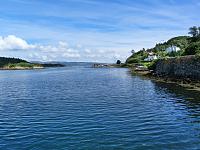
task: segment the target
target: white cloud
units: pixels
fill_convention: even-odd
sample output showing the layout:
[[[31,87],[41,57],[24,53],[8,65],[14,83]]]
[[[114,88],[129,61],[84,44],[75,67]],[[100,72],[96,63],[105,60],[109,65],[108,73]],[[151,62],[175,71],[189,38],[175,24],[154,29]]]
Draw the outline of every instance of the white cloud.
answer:
[[[65,53],[64,52],[63,57],[70,58],[80,58],[81,57],[79,53]]]
[[[0,35],[0,50],[21,50],[19,49],[23,50],[28,49],[35,47],[33,45],[29,45],[26,41],[13,35],[10,35],[6,37],[1,37]]]
[[[85,52],[89,54],[90,52],[91,54],[91,50],[89,49],[85,49]]]
[[[25,59],[37,61],[97,61],[101,62],[106,61],[111,61],[109,62],[115,61],[116,58],[120,58],[120,53],[116,51],[110,50],[95,49],[91,49],[87,48],[82,45],[78,44],[75,44],[75,46],[68,44],[67,42],[61,41],[54,45],[34,44],[30,44],[25,40],[13,35],[11,35],[4,37],[0,37],[0,56],[19,57]]]
[[[199,24],[199,8],[200,4],[198,0],[183,1],[181,4],[178,0],[170,0],[166,1],[158,0],[152,0],[134,1],[128,0],[107,1],[89,0],[76,0],[60,1],[55,4],[54,2],[45,3],[41,1],[12,0],[13,5],[7,5],[5,1],[6,6],[2,4],[2,11],[5,16],[11,16],[9,17],[0,17],[0,24],[1,28],[0,35],[5,35],[12,34],[24,37],[24,38],[46,43],[54,43],[53,45],[35,44],[30,48],[30,45],[24,40],[16,42],[16,37],[14,38],[15,44],[5,42],[6,40],[1,38],[0,50],[27,49],[28,56],[19,52],[14,55],[14,51],[10,52],[0,51],[0,54],[17,56],[31,59],[44,59],[40,56],[46,56],[51,60],[64,60],[97,61],[114,61],[116,58],[125,60],[130,54],[131,49],[139,50],[143,48],[151,48],[157,43],[163,40],[167,40],[172,37],[187,34],[188,27]],[[23,16],[25,14],[30,17],[17,17],[19,16]],[[101,13],[103,9],[105,13]],[[54,42],[56,41],[61,41],[58,43]],[[37,57],[34,53],[38,53]],[[64,39],[68,42],[62,41]]]

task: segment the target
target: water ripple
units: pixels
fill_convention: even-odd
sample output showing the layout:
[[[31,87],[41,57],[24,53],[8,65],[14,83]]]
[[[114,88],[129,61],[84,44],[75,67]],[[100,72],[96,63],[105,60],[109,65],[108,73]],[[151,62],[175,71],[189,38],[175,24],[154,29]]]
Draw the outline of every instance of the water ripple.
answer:
[[[193,93],[177,86],[153,82],[153,81],[130,75],[127,69],[95,69],[87,67],[74,66],[70,67],[55,69],[48,69],[36,71],[0,71],[0,78],[0,149],[29,150],[45,150],[49,149],[64,150],[68,149],[73,150],[97,149],[101,150],[114,149],[152,149],[156,150],[171,149],[178,149],[182,150],[187,149],[200,149],[200,108],[199,93]]]

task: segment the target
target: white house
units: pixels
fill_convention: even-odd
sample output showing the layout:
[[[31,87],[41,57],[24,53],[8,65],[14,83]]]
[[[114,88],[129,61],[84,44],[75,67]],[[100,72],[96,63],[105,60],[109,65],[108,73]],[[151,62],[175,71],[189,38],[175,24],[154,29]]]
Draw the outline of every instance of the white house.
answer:
[[[165,50],[169,53],[173,52],[177,52],[181,50],[179,47],[175,46],[171,46],[169,47]]]
[[[152,61],[158,59],[158,56],[152,53],[149,53],[148,57],[143,60],[146,61]]]

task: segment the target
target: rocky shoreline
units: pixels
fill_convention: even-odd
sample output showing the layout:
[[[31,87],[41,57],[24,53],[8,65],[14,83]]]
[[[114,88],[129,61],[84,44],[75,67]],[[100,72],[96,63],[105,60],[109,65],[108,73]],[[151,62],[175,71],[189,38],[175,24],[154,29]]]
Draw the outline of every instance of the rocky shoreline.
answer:
[[[195,79],[187,78],[180,78],[165,76],[158,75],[150,71],[146,70],[147,71],[142,70],[138,70],[134,68],[130,68],[131,73],[134,75],[135,75],[148,79],[155,81],[155,82],[159,82],[171,84],[176,84],[182,87],[187,88],[187,90],[192,90],[199,91],[200,93],[200,81]]]

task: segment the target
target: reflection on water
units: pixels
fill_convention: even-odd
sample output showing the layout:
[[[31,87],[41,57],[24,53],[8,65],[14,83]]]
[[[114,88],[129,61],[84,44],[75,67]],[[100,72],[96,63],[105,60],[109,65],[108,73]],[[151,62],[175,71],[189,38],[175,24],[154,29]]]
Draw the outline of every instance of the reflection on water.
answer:
[[[195,124],[197,127],[197,131],[199,131],[200,129],[200,92],[198,91],[193,90],[182,87],[176,84],[164,83],[158,82],[154,82],[155,86],[156,84],[156,89],[158,92],[162,92],[167,93],[171,95],[171,97],[174,97],[174,101],[178,106],[182,106],[179,108],[186,110],[187,110],[187,117],[190,117],[191,120],[189,121],[192,123],[197,123]],[[200,135],[198,132],[199,136],[200,136]],[[187,119],[186,117],[185,119]]]
[[[156,86],[156,90],[160,92],[160,91],[164,91],[163,92],[171,94],[171,96],[176,98],[176,102],[179,103],[185,104],[188,108],[189,109],[193,109],[200,110],[200,92],[198,91],[193,90],[182,87],[176,84],[164,83],[158,82],[154,82],[154,83]]]
[[[193,102],[199,104],[200,102],[200,92],[198,91],[197,91],[190,89],[185,88],[180,86],[176,84],[167,83],[155,82],[154,82],[156,86],[157,86],[161,88],[167,92],[174,94],[178,97],[182,97],[182,98],[190,100],[195,100],[190,102]]]

